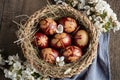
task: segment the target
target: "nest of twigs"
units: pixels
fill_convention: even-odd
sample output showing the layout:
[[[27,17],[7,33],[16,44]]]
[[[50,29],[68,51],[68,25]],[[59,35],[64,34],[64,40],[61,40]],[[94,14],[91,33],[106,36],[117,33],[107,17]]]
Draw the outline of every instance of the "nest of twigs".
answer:
[[[92,62],[96,55],[98,43],[98,35],[97,30],[90,21],[87,17],[82,14],[81,13],[81,12],[76,10],[73,8],[69,6],[57,5],[50,5],[52,6],[48,6],[40,10],[35,12],[27,21],[22,28],[21,26],[20,28],[17,35],[21,43],[21,47],[24,55],[25,57],[31,65],[35,67],[40,73],[42,75],[45,77],[62,78],[66,77],[70,77],[74,75],[78,74],[88,67]],[[72,17],[84,25],[86,30],[88,31],[90,40],[89,39],[89,44],[85,54],[84,54],[80,60],[74,63],[65,64],[64,66],[60,67],[56,65],[50,64],[46,62],[39,58],[38,54],[39,54],[37,49],[32,45],[32,41],[34,36],[34,34],[37,30],[37,25],[39,22],[41,20],[48,17],[52,17],[53,19],[57,19],[66,16]]]

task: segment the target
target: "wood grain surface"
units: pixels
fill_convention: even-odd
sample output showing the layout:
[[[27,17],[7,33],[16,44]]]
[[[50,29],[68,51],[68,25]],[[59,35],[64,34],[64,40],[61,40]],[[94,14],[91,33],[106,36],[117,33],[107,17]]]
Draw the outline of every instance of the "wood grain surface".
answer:
[[[120,31],[115,32],[115,33],[111,31],[110,33],[110,37],[109,50],[110,57],[111,67],[111,71],[112,75],[111,73],[112,79],[110,80],[120,80]],[[117,15],[118,17],[119,22],[120,20],[120,0],[107,0],[108,2],[111,6],[111,7]]]
[[[30,16],[32,14],[37,10],[38,10],[47,5],[47,0],[0,0],[0,49],[5,49],[3,50],[7,51],[8,55],[11,54],[21,53],[21,51],[20,46],[19,46],[15,44],[12,43],[17,39],[15,33],[15,31],[19,28],[11,21],[14,20],[18,22],[23,18],[15,18],[16,16],[21,15],[26,15]],[[120,31],[119,31],[115,33],[114,34],[111,30],[110,35],[110,39],[109,50],[111,65],[111,75],[112,80],[119,80],[120,78],[120,73],[119,75],[120,71]],[[118,16],[119,21],[120,19],[120,0],[106,0],[111,6],[114,11],[115,11]],[[0,69],[0,80],[10,80],[5,78],[4,79],[4,75],[2,71]],[[18,55],[22,56],[24,55],[20,54]]]

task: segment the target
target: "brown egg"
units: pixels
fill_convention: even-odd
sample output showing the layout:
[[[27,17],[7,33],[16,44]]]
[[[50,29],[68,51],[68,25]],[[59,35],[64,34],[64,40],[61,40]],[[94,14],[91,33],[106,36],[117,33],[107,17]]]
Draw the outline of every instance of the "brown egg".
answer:
[[[61,34],[56,34],[51,40],[51,46],[54,48],[58,48],[56,49],[60,48],[64,48],[70,45],[71,43],[71,38],[69,34],[65,33],[59,33]]]
[[[44,48],[48,47],[48,37],[44,34],[37,32],[35,35],[35,40],[34,41],[36,45],[40,48]]]
[[[56,60],[56,59],[59,55],[59,53],[55,50],[51,48],[46,48],[42,49],[40,54],[43,60],[49,63],[54,64]]]
[[[84,48],[88,43],[88,33],[84,30],[80,30],[75,34],[74,38],[75,44],[81,48]]]
[[[75,30],[77,27],[77,22],[73,19],[69,17],[64,17],[60,19],[59,23],[63,25],[64,27],[64,31],[68,33],[70,33],[74,31],[75,31]]]
[[[75,46],[69,46],[67,47],[66,47],[63,53],[64,58],[65,56],[65,61],[68,62],[75,62],[79,60],[82,55],[82,51],[79,47]]]
[[[55,32],[56,34],[57,24],[52,18],[47,18],[41,21],[40,22],[40,26],[41,30],[45,33],[43,34],[49,35],[53,35]]]

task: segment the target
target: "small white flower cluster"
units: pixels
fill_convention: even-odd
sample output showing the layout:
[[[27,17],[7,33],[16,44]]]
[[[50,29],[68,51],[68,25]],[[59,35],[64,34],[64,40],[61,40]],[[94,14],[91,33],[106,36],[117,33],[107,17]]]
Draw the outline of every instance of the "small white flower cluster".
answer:
[[[26,62],[21,61],[18,55],[14,55],[16,56],[9,56],[7,61],[6,59],[5,62],[6,63],[11,67],[8,69],[4,69],[5,76],[6,78],[10,78],[12,80],[50,80],[50,78],[44,78],[36,71],[38,70],[34,70],[36,69],[32,67]]]
[[[112,30],[116,31],[120,29],[120,22],[118,21],[117,20],[117,16],[110,7],[110,6],[106,1],[102,0],[91,0],[87,3],[89,4],[83,7],[85,8],[87,12],[86,13],[89,19],[93,22],[96,27],[98,27],[101,32],[106,32],[110,30],[110,29],[114,29]]]
[[[67,5],[67,3],[65,1],[61,0],[54,0],[56,3],[57,4]]]
[[[63,25],[60,24],[57,26],[56,33],[63,33],[63,29],[64,31],[63,26]]]
[[[57,57],[56,60],[56,65],[60,66],[64,66],[65,62],[64,61],[64,56],[60,56],[62,57]]]
[[[110,6],[106,1],[102,0],[54,0],[56,3],[57,4],[61,3],[62,5],[63,3],[66,4],[71,5],[73,7],[79,9],[77,10],[81,10],[83,11],[84,9],[84,12],[93,23],[95,27],[99,28],[99,31],[102,32],[106,32],[110,30],[111,29],[113,29],[114,32],[120,29],[120,23],[117,19],[117,16],[113,11]]]

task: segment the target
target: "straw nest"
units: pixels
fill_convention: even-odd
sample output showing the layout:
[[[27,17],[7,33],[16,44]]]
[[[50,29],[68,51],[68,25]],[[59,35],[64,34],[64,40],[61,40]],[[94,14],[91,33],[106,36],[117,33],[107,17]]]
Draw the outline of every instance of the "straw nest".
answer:
[[[17,35],[20,41],[22,50],[24,55],[27,60],[31,65],[32,66],[36,68],[42,76],[47,77],[59,78],[70,77],[74,75],[78,74],[88,67],[90,65],[97,54],[98,38],[98,34],[97,30],[90,21],[87,17],[82,14],[81,13],[81,12],[76,10],[73,8],[69,6],[57,5],[50,5],[40,10],[35,12],[26,22],[22,28],[21,26],[17,34]],[[56,65],[50,64],[44,61],[38,57],[39,52],[38,51],[32,44],[31,42],[32,42],[34,34],[37,30],[37,25],[41,19],[48,18],[46,17],[51,17],[56,20],[62,17],[64,17],[67,16],[72,17],[82,23],[82,25],[84,25],[89,34],[90,40],[89,39],[89,44],[86,52],[78,62],[66,64],[62,67],[60,67]]]

